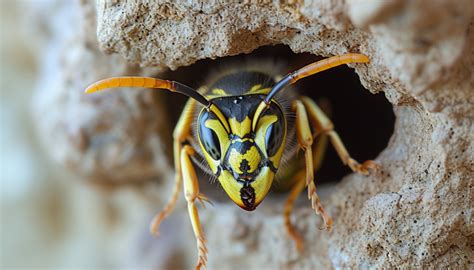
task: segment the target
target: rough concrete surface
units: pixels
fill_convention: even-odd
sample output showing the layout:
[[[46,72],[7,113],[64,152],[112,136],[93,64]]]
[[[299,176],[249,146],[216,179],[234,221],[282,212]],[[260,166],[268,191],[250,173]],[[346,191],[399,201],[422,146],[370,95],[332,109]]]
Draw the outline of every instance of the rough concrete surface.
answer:
[[[382,91],[393,105],[397,119],[394,133],[388,146],[376,159],[382,166],[380,171],[369,176],[352,174],[330,190],[324,204],[335,221],[334,230],[330,233],[318,230],[321,221],[309,208],[309,202],[296,210],[295,222],[305,238],[306,251],[298,255],[282,226],[281,209],[282,199],[263,210],[248,215],[230,204],[219,204],[204,213],[206,217],[204,226],[209,242],[209,269],[262,268],[314,269],[333,268],[472,268],[474,260],[473,191],[474,168],[473,5],[471,0],[447,1],[380,1],[374,4],[364,1],[291,1],[290,5],[275,1],[240,1],[230,4],[223,1],[185,1],[163,2],[98,0],[97,5],[97,35],[100,47],[104,52],[120,54],[104,56],[95,48],[94,41],[84,35],[74,36],[69,47],[59,51],[58,61],[61,65],[60,75],[47,85],[36,102],[44,109],[52,109],[41,126],[46,138],[62,145],[52,150],[57,159],[82,174],[108,181],[136,180],[166,174],[170,167],[164,157],[161,141],[170,134],[166,121],[166,112],[156,92],[116,92],[84,98],[81,91],[88,83],[105,76],[117,75],[146,74],[143,70],[125,62],[122,58],[145,67],[151,66],[177,68],[205,58],[215,58],[249,52],[263,45],[286,44],[295,52],[309,52],[322,57],[356,51],[370,56],[371,63],[354,67],[363,85],[373,93]],[[89,26],[93,25],[93,13],[89,10],[83,18]],[[195,249],[193,239],[187,247]],[[91,9],[89,5],[83,5],[83,10]]]

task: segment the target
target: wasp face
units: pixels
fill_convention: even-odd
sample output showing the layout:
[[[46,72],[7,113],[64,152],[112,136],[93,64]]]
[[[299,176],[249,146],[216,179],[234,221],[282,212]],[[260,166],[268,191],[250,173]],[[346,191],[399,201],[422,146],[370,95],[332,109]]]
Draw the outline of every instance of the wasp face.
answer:
[[[221,185],[232,200],[242,208],[249,211],[254,210],[267,194],[271,186],[283,152],[286,136],[286,120],[280,107],[275,101],[261,114],[254,119],[256,109],[265,96],[261,95],[244,95],[242,96],[223,97],[212,100],[213,104],[209,110],[203,109],[199,115],[198,124],[198,138],[205,157],[212,171],[217,177]]]

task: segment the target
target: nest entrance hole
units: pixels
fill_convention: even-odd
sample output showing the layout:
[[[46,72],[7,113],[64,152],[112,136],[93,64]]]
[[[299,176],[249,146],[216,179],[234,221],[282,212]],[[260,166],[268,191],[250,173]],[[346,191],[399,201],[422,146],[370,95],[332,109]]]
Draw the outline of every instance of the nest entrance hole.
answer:
[[[340,66],[301,80],[295,86],[300,94],[308,96],[315,100],[327,100],[331,109],[330,117],[333,122],[338,133],[352,157],[361,162],[370,159],[374,159],[387,145],[390,138],[393,133],[395,118],[391,104],[387,101],[382,93],[373,95],[362,86],[358,77],[354,70],[346,66]],[[197,89],[206,80],[207,76],[217,69],[222,65],[227,66],[240,61],[270,60],[287,65],[287,73],[322,58],[309,53],[294,54],[287,46],[279,45],[259,48],[250,54],[226,57],[214,60],[202,60],[190,66],[180,68],[175,71],[170,71],[163,75],[163,78],[179,81]],[[350,169],[341,162],[332,146],[328,146],[321,169],[317,172],[316,179],[319,183],[323,182],[338,181],[344,176],[351,173]],[[179,95],[165,95],[169,101],[165,104],[171,104],[168,109],[174,128],[185,102],[186,98]]]

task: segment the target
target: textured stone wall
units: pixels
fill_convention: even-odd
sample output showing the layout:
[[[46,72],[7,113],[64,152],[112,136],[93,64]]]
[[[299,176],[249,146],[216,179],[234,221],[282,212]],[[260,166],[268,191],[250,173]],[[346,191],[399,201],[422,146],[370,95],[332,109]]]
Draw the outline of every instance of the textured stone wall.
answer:
[[[277,267],[293,269],[346,268],[441,267],[468,268],[473,266],[474,256],[472,245],[474,241],[473,210],[474,149],[473,6],[470,0],[448,1],[329,1],[295,1],[290,4],[268,1],[241,1],[231,4],[220,1],[185,1],[163,2],[99,0],[96,5],[98,45],[94,35],[95,15],[92,5],[82,5],[84,31],[72,37],[59,52],[55,61],[60,63],[57,77],[40,90],[41,97],[36,100],[38,112],[43,114],[48,110],[48,119],[39,124],[45,139],[61,146],[50,150],[56,159],[83,176],[107,183],[141,181],[154,176],[164,179],[172,179],[165,146],[170,134],[166,108],[159,93],[143,91],[118,91],[87,97],[81,94],[86,85],[100,78],[115,75],[147,74],[154,75],[161,68],[168,67],[172,69],[191,64],[201,59],[248,53],[263,45],[286,44],[295,52],[309,52],[322,57],[350,52],[360,52],[369,56],[372,63],[354,67],[362,83],[372,93],[383,91],[393,105],[397,120],[394,133],[388,146],[376,159],[382,166],[380,171],[369,176],[349,175],[339,184],[329,189],[324,204],[335,221],[334,230],[330,233],[318,230],[321,221],[304,202],[295,212],[295,223],[304,236],[306,249],[299,255],[283,229],[281,214],[283,198],[273,198],[258,213],[246,213],[230,204],[218,204],[210,210],[203,210],[204,226],[209,242],[209,269],[231,269],[239,267]],[[194,240],[190,240],[187,251],[193,260]],[[168,196],[169,189],[165,189],[159,196]],[[140,68],[130,62],[142,67],[155,66],[155,69]],[[98,48],[105,52],[118,54],[103,55]]]

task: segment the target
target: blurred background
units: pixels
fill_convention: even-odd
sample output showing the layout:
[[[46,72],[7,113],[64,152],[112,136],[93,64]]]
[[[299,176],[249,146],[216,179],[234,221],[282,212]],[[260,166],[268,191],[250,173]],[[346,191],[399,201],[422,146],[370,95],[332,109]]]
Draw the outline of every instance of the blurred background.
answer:
[[[148,232],[148,224],[155,212],[161,208],[171,189],[173,174],[170,155],[171,133],[185,101],[183,97],[164,93],[149,93],[141,91],[130,94],[115,93],[97,97],[83,97],[82,91],[89,84],[106,76],[141,74],[159,76],[180,81],[197,88],[207,75],[222,66],[251,59],[268,59],[282,63],[288,72],[320,58],[310,54],[294,54],[286,46],[264,47],[247,56],[238,56],[215,60],[203,60],[191,66],[172,71],[144,68],[125,62],[117,56],[108,56],[101,53],[95,40],[94,1],[2,0],[0,10],[1,43],[0,74],[1,96],[0,100],[1,190],[1,243],[0,264],[3,269],[25,268],[30,269],[46,268],[51,269],[78,268],[100,269],[106,267],[145,268],[181,268],[194,263],[194,241],[189,242],[191,231],[182,201],[174,215],[163,224],[160,239],[153,238]],[[348,67],[340,67],[301,82],[299,86],[303,93],[317,100],[324,99],[329,101],[332,117],[342,138],[355,158],[361,160],[374,158],[386,145],[393,130],[394,119],[391,106],[381,94],[373,95],[363,89],[356,74]],[[331,147],[318,178],[319,182],[334,183],[350,172],[338,159]],[[203,178],[204,191],[217,201],[228,202],[218,186],[207,183]],[[191,245],[191,256],[187,255]]]
[[[1,49],[0,72],[1,97],[0,114],[0,135],[1,139],[0,174],[1,189],[0,200],[1,211],[0,224],[0,269],[74,269],[81,268],[100,269],[117,266],[129,268],[157,265],[149,260],[135,243],[143,243],[144,249],[154,239],[148,233],[148,223],[160,204],[141,187],[127,186],[113,190],[95,185],[71,166],[65,158],[51,153],[65,148],[49,138],[42,138],[40,130],[48,129],[57,124],[55,101],[69,107],[71,100],[57,99],[47,100],[54,92],[44,91],[40,89],[59,89],[54,80],[60,80],[61,61],[68,61],[60,57],[75,35],[86,30],[81,22],[85,9],[92,7],[93,2],[36,0],[25,1],[3,0],[0,4]],[[68,136],[68,130],[61,128],[50,131],[60,136]],[[173,252],[173,247],[169,247],[160,253]],[[64,89],[81,93],[80,89]],[[124,228],[133,227],[133,232]],[[153,186],[146,189],[153,190]]]

